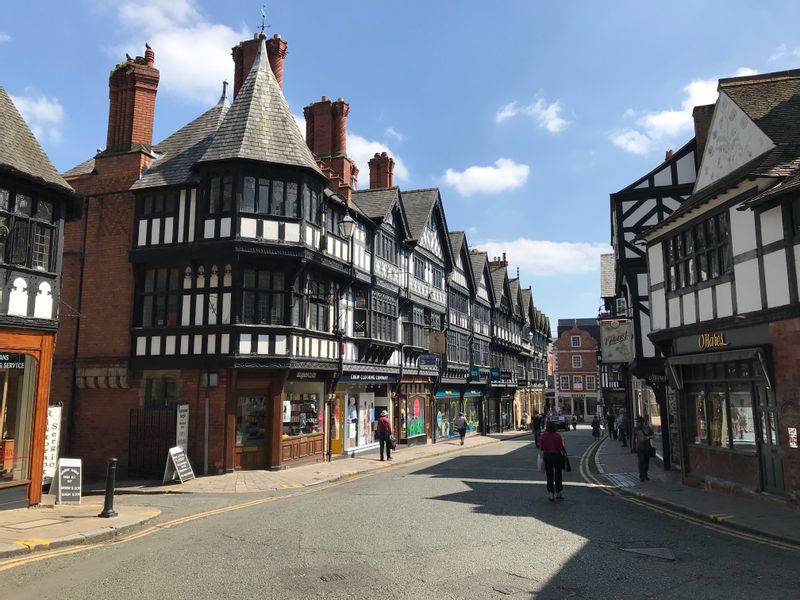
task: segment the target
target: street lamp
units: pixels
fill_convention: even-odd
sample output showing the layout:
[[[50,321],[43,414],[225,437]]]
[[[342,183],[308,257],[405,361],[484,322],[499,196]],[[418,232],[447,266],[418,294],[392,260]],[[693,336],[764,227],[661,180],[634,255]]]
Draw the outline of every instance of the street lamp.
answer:
[[[349,241],[352,237],[356,224],[355,220],[347,213],[341,220],[338,225],[340,236]]]

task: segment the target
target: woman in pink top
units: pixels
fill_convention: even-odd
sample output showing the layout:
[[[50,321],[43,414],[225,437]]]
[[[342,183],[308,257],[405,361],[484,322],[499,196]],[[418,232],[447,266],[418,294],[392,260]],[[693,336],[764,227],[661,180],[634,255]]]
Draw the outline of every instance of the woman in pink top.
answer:
[[[565,449],[562,437],[556,430],[555,422],[548,421],[545,432],[541,436],[539,447],[543,457],[547,479],[547,488],[550,501],[559,500],[563,500],[562,491],[562,469],[564,464],[562,452]]]

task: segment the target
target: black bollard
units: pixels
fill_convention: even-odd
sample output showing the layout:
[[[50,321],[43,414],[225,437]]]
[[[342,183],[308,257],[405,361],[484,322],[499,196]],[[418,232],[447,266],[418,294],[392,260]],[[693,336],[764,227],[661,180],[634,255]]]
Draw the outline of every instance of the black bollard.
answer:
[[[108,518],[115,517],[119,514],[114,509],[113,505],[115,482],[115,476],[118,459],[114,458],[109,458],[107,461],[107,470],[105,498],[103,511],[97,516],[99,517]]]

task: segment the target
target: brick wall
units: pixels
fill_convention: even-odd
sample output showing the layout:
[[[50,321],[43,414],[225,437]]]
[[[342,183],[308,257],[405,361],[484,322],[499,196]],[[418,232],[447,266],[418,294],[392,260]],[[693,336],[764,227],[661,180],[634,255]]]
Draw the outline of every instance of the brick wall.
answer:
[[[788,427],[794,427],[800,430],[800,318],[770,323],[770,335],[773,347],[772,353],[774,385],[778,410],[780,450],[784,484],[787,497],[793,504],[800,505],[800,448],[789,448]]]

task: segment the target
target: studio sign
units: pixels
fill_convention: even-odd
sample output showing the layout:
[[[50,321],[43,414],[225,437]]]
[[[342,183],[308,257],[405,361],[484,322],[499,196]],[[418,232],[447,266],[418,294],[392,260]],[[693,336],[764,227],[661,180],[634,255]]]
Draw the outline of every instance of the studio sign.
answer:
[[[704,350],[725,347],[727,347],[729,344],[725,337],[724,333],[703,333],[698,336],[698,345],[700,350]]]

